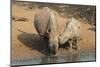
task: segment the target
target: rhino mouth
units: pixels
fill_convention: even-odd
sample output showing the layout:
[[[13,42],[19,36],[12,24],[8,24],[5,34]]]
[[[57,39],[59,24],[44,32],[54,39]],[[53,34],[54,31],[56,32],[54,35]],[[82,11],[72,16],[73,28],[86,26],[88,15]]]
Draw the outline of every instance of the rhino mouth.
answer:
[[[57,54],[57,46],[53,45],[52,47],[49,47],[49,50],[50,56],[56,56]]]
[[[54,51],[52,50],[49,55],[52,56],[57,56],[57,51]]]

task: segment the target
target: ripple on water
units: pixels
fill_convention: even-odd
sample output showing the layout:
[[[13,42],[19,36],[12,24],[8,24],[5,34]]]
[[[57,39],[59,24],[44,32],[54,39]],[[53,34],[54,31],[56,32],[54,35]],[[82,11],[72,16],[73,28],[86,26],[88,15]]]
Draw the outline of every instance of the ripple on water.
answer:
[[[75,62],[79,61],[77,62],[82,61],[95,61],[96,60],[95,57],[95,53],[85,52],[79,52],[81,53],[69,54],[63,55],[54,57],[48,56],[41,57],[31,58],[18,58],[17,60],[13,60],[12,63],[12,65],[23,65],[36,64],[42,64],[55,63],[61,63],[65,62],[63,63],[67,62],[65,63],[70,62]]]

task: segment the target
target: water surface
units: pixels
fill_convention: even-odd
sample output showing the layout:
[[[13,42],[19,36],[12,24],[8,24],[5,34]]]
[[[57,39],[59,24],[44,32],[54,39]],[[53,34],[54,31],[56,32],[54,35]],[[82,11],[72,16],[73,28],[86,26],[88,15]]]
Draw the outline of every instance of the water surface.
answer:
[[[12,66],[15,65],[25,65],[34,64],[32,65],[37,64],[45,64],[58,63],[63,63],[72,62],[76,62],[89,61],[95,61],[96,60],[95,57],[95,53],[93,52],[94,53],[86,52],[79,52],[81,53],[69,54],[68,54],[60,56],[53,57],[49,56],[38,57],[34,58],[18,58],[17,60],[13,60],[12,62]]]

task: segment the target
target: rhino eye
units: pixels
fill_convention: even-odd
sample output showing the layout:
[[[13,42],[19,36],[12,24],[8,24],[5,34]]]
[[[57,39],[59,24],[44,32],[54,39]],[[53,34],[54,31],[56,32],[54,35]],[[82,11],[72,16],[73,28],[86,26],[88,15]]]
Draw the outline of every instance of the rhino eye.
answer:
[[[52,31],[50,30],[49,28],[48,32]]]
[[[52,31],[49,29],[48,28],[47,33],[50,33]]]

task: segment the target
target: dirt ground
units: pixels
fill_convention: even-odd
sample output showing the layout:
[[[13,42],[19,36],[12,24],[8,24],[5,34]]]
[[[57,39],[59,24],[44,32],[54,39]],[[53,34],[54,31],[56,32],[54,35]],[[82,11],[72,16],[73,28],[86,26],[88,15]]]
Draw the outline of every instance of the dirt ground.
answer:
[[[27,6],[23,7],[25,6],[21,6],[14,4],[12,7],[12,49],[11,47],[12,51],[11,50],[12,54],[12,59],[22,58],[33,57],[43,56],[47,55],[46,48],[47,48],[45,43],[41,40],[34,26],[34,17],[35,13],[39,11],[41,9],[36,8],[32,9],[28,9],[28,7]],[[86,51],[95,52],[95,27],[89,24],[84,22],[80,22],[81,24],[80,36],[81,38],[80,43],[79,47],[80,45],[80,51],[84,51],[82,52]],[[63,48],[61,48],[60,47],[59,52],[62,52],[67,51]]]

